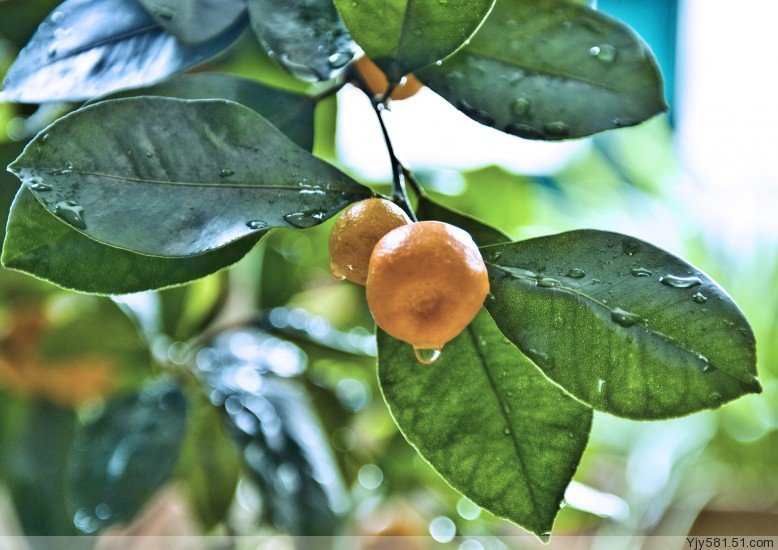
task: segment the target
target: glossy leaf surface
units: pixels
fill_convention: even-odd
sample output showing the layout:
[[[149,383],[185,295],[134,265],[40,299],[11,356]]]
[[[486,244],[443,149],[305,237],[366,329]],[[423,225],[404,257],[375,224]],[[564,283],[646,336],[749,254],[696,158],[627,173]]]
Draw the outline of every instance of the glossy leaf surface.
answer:
[[[648,243],[620,234],[590,230],[582,230],[481,249],[489,269],[492,298],[485,303],[503,333],[544,370],[545,374],[579,399],[600,410],[634,419],[655,419],[679,416],[718,406],[747,393],[762,391],[756,375],[754,334],[733,300],[712,280],[695,267]]]
[[[556,140],[580,137],[605,130],[637,124],[666,109],[661,73],[656,61],[647,44],[626,25],[590,8],[563,0],[498,0],[486,22],[465,48],[439,66],[431,66],[417,73],[423,82],[473,119],[506,132],[530,139]]]
[[[190,256],[216,249],[246,236],[271,227],[310,227],[323,222],[352,201],[371,195],[369,190],[296,145],[258,113],[232,102],[213,100],[183,100],[155,97],[142,97],[106,101],[83,108],[55,122],[31,142],[20,157],[9,167],[49,210],[97,241],[143,254],[163,256]]]
[[[470,326],[444,348],[439,359],[431,365],[423,365],[416,360],[412,347],[378,331],[379,375],[382,390],[392,415],[406,438],[447,482],[478,505],[501,517],[507,518],[540,536],[549,533],[566,488],[576,469],[587,442],[592,419],[591,409],[572,398],[551,382],[514,346],[506,340],[486,311],[482,310]]]
[[[248,4],[252,30],[271,57],[292,74],[302,79],[315,82],[330,79],[339,75],[359,52],[359,48],[351,37],[333,4],[332,0],[287,0],[280,2],[269,0],[249,0]]]
[[[109,525],[130,521],[155,491],[170,478],[176,464],[186,429],[186,402],[182,393],[174,387],[164,384],[149,385],[140,393],[109,399],[100,415],[77,431],[68,459],[67,488],[76,527],[83,533],[92,533]]]
[[[334,0],[349,30],[359,44],[384,72],[392,82],[398,82],[403,75],[445,58],[462,46],[478,28],[494,4],[493,0],[379,0]]]
[[[185,44],[199,44],[214,38],[226,30],[241,17],[245,15],[246,9],[246,0],[139,0],[155,21]]]
[[[20,271],[51,282],[61,287],[80,292],[99,294],[124,294],[179,285],[218,271],[240,260],[266,232],[258,232],[219,249],[195,256],[178,258],[166,258],[144,255],[100,243],[79,232],[51,213],[33,197],[32,192],[25,188],[20,190],[11,208],[6,243],[3,250],[2,261],[4,267]]]
[[[81,101],[124,88],[146,85],[198,64],[222,51],[235,41],[245,27],[245,23],[238,22],[217,37],[200,45],[187,47],[157,24],[135,0],[66,0],[42,22],[38,30],[21,52],[5,77],[0,100],[33,103],[56,101]]]

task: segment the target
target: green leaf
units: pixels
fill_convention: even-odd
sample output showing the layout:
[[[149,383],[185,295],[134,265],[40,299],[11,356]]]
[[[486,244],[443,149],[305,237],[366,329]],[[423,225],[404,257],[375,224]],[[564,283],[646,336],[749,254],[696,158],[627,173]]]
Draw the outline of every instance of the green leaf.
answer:
[[[637,419],[658,419],[679,416],[720,405],[744,394],[762,391],[756,375],[754,336],[744,316],[726,292],[697,268],[648,243],[620,234],[590,230],[582,230],[481,249],[490,272],[491,294],[486,306],[505,335],[544,370],[545,374],[574,396],[597,409],[620,416]]]
[[[78,430],[68,457],[66,484],[75,525],[82,533],[93,533],[112,524],[130,521],[156,490],[169,480],[177,462],[186,427],[186,402],[182,393],[174,386],[158,383],[147,387],[141,393],[114,398],[107,402],[103,411],[93,420]]]
[[[245,23],[239,21],[215,38],[195,46],[185,46],[159,26],[137,2],[122,0],[65,0],[45,19],[9,70],[4,81],[0,101],[14,101],[28,103],[39,103],[53,101],[81,101],[124,88],[146,85],[160,80],[174,73],[194,66],[224,50],[236,40],[245,27]]]
[[[73,411],[42,400],[28,401],[0,394],[5,405],[13,399],[15,414],[0,444],[0,479],[8,489],[25,534],[35,536],[61,536],[74,534],[73,524],[65,509],[65,491],[64,484],[65,458],[73,437],[76,416]]]
[[[299,78],[313,82],[331,79],[341,74],[360,50],[346,29],[331,0],[286,0],[282,2],[271,0],[249,0],[248,4],[252,29],[267,52],[285,69]]]
[[[335,4],[352,35],[366,52],[386,74],[391,82],[399,82],[403,75],[443,59],[457,50],[473,35],[482,23],[494,4],[493,0],[379,0],[335,0]]]
[[[12,205],[2,259],[2,266],[29,274],[70,290],[101,295],[124,294],[179,285],[218,271],[240,260],[266,232],[250,235],[219,249],[195,256],[180,258],[166,258],[146,256],[100,243],[84,235],[48,212],[34,197],[28,189],[22,187]]]
[[[420,197],[416,212],[419,219],[428,220],[436,220],[445,222],[456,226],[468,232],[479,246],[484,246],[511,242],[511,238],[498,230],[489,226],[484,223],[469,216],[453,210],[438,203],[426,196]]]
[[[391,413],[405,437],[447,482],[478,505],[501,517],[511,520],[541,537],[550,531],[567,486],[575,471],[588,440],[592,417],[591,409],[570,397],[552,383],[518,350],[506,340],[486,311],[482,310],[468,328],[444,348],[439,359],[431,367],[419,364],[410,346],[378,331],[378,365],[381,388]]]
[[[182,75],[153,86],[123,91],[102,99],[114,99],[124,97],[149,96],[159,96],[186,99],[222,99],[236,102],[252,109],[261,115],[298,145],[308,151],[312,150],[314,138],[314,113],[317,101],[305,95],[282,90],[261,84],[255,81],[223,73],[195,73],[197,74]]]
[[[10,208],[19,187],[19,182],[13,175],[2,169],[21,153],[22,147],[19,143],[9,142],[11,143],[0,143],[0,252],[2,252],[2,243],[5,237]]]
[[[297,146],[259,114],[237,103],[218,100],[184,100],[156,97],[140,97],[101,102],[73,112],[52,124],[31,142],[20,157],[9,167],[48,209],[85,234],[100,242],[151,256],[191,256],[217,249],[246,236],[271,227],[309,227],[322,223],[352,201],[370,196],[370,191],[336,169]]]
[[[141,4],[145,8],[158,24],[174,35],[185,44],[199,44],[214,38],[226,30],[246,13],[246,0],[139,0]]]
[[[184,482],[189,490],[190,501],[205,530],[209,530],[223,520],[233,499],[241,468],[240,456],[237,449],[227,436],[223,419],[216,408],[205,397],[200,397],[195,408],[190,415],[190,428],[182,449],[176,477]]]
[[[627,26],[586,6],[573,4],[565,0],[498,0],[492,13],[468,46],[439,66],[431,66],[417,73],[423,82],[473,119],[506,132],[530,139],[556,140],[581,137],[605,130],[637,124],[666,109],[661,73],[656,61],[647,44]]]

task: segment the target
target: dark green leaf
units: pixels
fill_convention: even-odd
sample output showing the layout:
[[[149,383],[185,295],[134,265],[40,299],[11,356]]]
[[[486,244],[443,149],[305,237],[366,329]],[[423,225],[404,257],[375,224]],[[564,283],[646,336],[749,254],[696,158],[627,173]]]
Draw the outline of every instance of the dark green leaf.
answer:
[[[420,198],[417,209],[417,215],[419,219],[443,221],[461,228],[467,231],[478,245],[481,246],[511,242],[511,238],[498,230],[487,225],[482,222],[464,214],[457,212],[434,201],[428,197],[425,196]]]
[[[60,119],[34,139],[10,168],[49,210],[97,241],[144,254],[163,256],[189,256],[213,250],[269,227],[310,227],[323,222],[351,202],[371,195],[370,191],[336,169],[300,148],[259,114],[239,104],[218,100],[184,100],[155,97],[143,97],[105,101],[84,108]]]
[[[190,414],[189,432],[182,448],[177,477],[185,482],[190,492],[190,501],[205,530],[209,530],[223,519],[233,499],[241,468],[240,456],[236,448],[225,432],[224,421],[218,410],[202,397],[197,400],[197,405]]]
[[[407,439],[452,486],[480,506],[541,536],[549,532],[564,496],[564,492],[576,469],[587,442],[592,420],[592,410],[570,397],[552,383],[504,337],[486,311],[482,310],[468,328],[444,348],[440,358],[431,366],[418,363],[411,347],[379,331],[378,338],[379,375],[382,390],[393,417]]]
[[[443,59],[457,50],[475,33],[494,4],[494,0],[380,0],[335,0],[335,4],[352,35],[366,52],[386,74],[390,81],[397,82],[406,74]]]
[[[35,276],[67,289],[94,294],[123,294],[178,285],[209,275],[240,260],[266,232],[262,232],[246,237],[219,249],[195,256],[180,258],[165,258],[142,255],[94,241],[51,214],[34,197],[28,188],[20,189],[12,207],[8,227],[7,239],[2,256],[3,266]]]
[[[346,67],[360,50],[347,31],[331,0],[287,0],[280,2],[269,0],[249,0],[248,4],[252,29],[268,53],[293,75],[309,81],[319,81],[331,79],[343,72]]]
[[[25,534],[43,536],[56,535],[61,536],[75,533],[73,524],[65,509],[65,493],[64,482],[65,458],[73,436],[76,416],[74,412],[43,400],[29,401],[15,399],[13,424],[9,424],[0,443],[0,477],[10,493]],[[0,398],[7,404],[9,396],[0,394]]]
[[[109,99],[140,96],[159,96],[186,99],[223,99],[233,101],[246,106],[259,113],[301,147],[310,151],[313,147],[314,135],[314,113],[317,101],[307,96],[270,87],[251,80],[222,73],[198,73],[189,75],[182,75],[150,87],[128,90],[112,95]]]
[[[169,75],[193,66],[222,51],[235,41],[245,27],[245,22],[239,22],[217,37],[198,46],[186,47],[156,24],[137,2],[122,0],[66,0],[45,20],[9,70],[3,83],[4,89],[0,96],[0,100],[33,103],[56,101],[80,101],[123,88],[145,85],[161,80]]]
[[[565,0],[498,0],[486,22],[469,44],[440,67],[430,66],[417,74],[423,82],[472,118],[482,123],[525,138],[555,140],[579,137],[608,129],[637,124],[666,109],[661,73],[648,45],[627,26],[601,13]]]
[[[648,243],[620,234],[589,230],[582,230],[481,249],[490,272],[491,295],[486,304],[501,330],[551,378],[574,396],[600,410],[634,419],[654,419],[674,417],[717,406],[747,393],[762,391],[756,375],[754,336],[745,318],[727,293],[695,267]]]
[[[199,44],[212,39],[224,32],[246,12],[246,0],[139,0],[156,22],[184,43],[189,44]]]
[[[261,331],[246,329],[224,332],[197,354],[198,373],[209,389],[211,401],[224,406],[228,421],[229,432],[242,449],[244,461],[252,478],[258,483],[267,506],[266,513],[279,530],[294,535],[330,535],[338,531],[341,515],[349,503],[340,474],[308,395],[299,383],[286,377],[300,373],[305,366],[306,356],[298,347]]]
[[[186,429],[186,400],[177,388],[164,384],[155,384],[147,387],[140,393],[110,399],[96,419],[78,430],[68,457],[67,488],[75,525],[83,533],[93,533],[110,525],[130,521],[155,491],[169,480],[176,464]]]
[[[2,252],[2,242],[5,238],[7,224],[11,205],[18,190],[19,186],[18,179],[14,177],[11,173],[3,169],[7,165],[21,153],[22,149],[21,143],[0,143],[0,252]]]

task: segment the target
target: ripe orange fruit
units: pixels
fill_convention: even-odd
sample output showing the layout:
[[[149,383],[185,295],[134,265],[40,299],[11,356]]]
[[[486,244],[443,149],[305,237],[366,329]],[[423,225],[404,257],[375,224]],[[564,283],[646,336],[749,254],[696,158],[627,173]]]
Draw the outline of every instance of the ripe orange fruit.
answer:
[[[377,242],[391,230],[411,222],[410,218],[400,207],[389,201],[377,198],[371,198],[350,205],[340,216],[334,226],[329,239],[330,270],[337,279],[348,279],[358,284],[364,285],[367,278],[370,256]]]
[[[444,344],[456,337],[473,319],[481,308],[489,290],[487,270],[478,248],[466,231],[442,222],[424,221],[397,228],[386,234],[375,247],[371,256],[367,281],[367,301],[376,323],[391,336],[411,344],[421,362],[432,362]]]
[[[368,86],[372,95],[377,96],[385,93],[389,85],[387,77],[369,57],[363,56],[354,64],[357,70]],[[402,100],[413,96],[424,86],[413,74],[409,74],[395,87],[390,96],[392,100]]]

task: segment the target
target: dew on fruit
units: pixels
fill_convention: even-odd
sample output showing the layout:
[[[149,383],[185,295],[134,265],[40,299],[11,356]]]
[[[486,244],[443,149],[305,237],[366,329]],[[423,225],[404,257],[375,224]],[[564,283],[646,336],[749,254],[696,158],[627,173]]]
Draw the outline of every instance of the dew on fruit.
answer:
[[[663,276],[659,279],[662,284],[675,288],[682,288],[680,289],[690,288],[702,284],[702,280],[698,277],[694,276],[683,277],[670,274]]]
[[[620,308],[615,308],[611,313],[611,317],[614,322],[623,327],[629,327],[634,325],[640,320],[639,316],[635,314]]]
[[[417,360],[424,365],[428,365],[432,364],[440,358],[441,354],[441,348],[414,348],[414,353]]]
[[[638,267],[636,268],[632,268],[631,270],[631,274],[636,277],[647,277],[653,275],[653,272],[650,270],[642,267]]]

